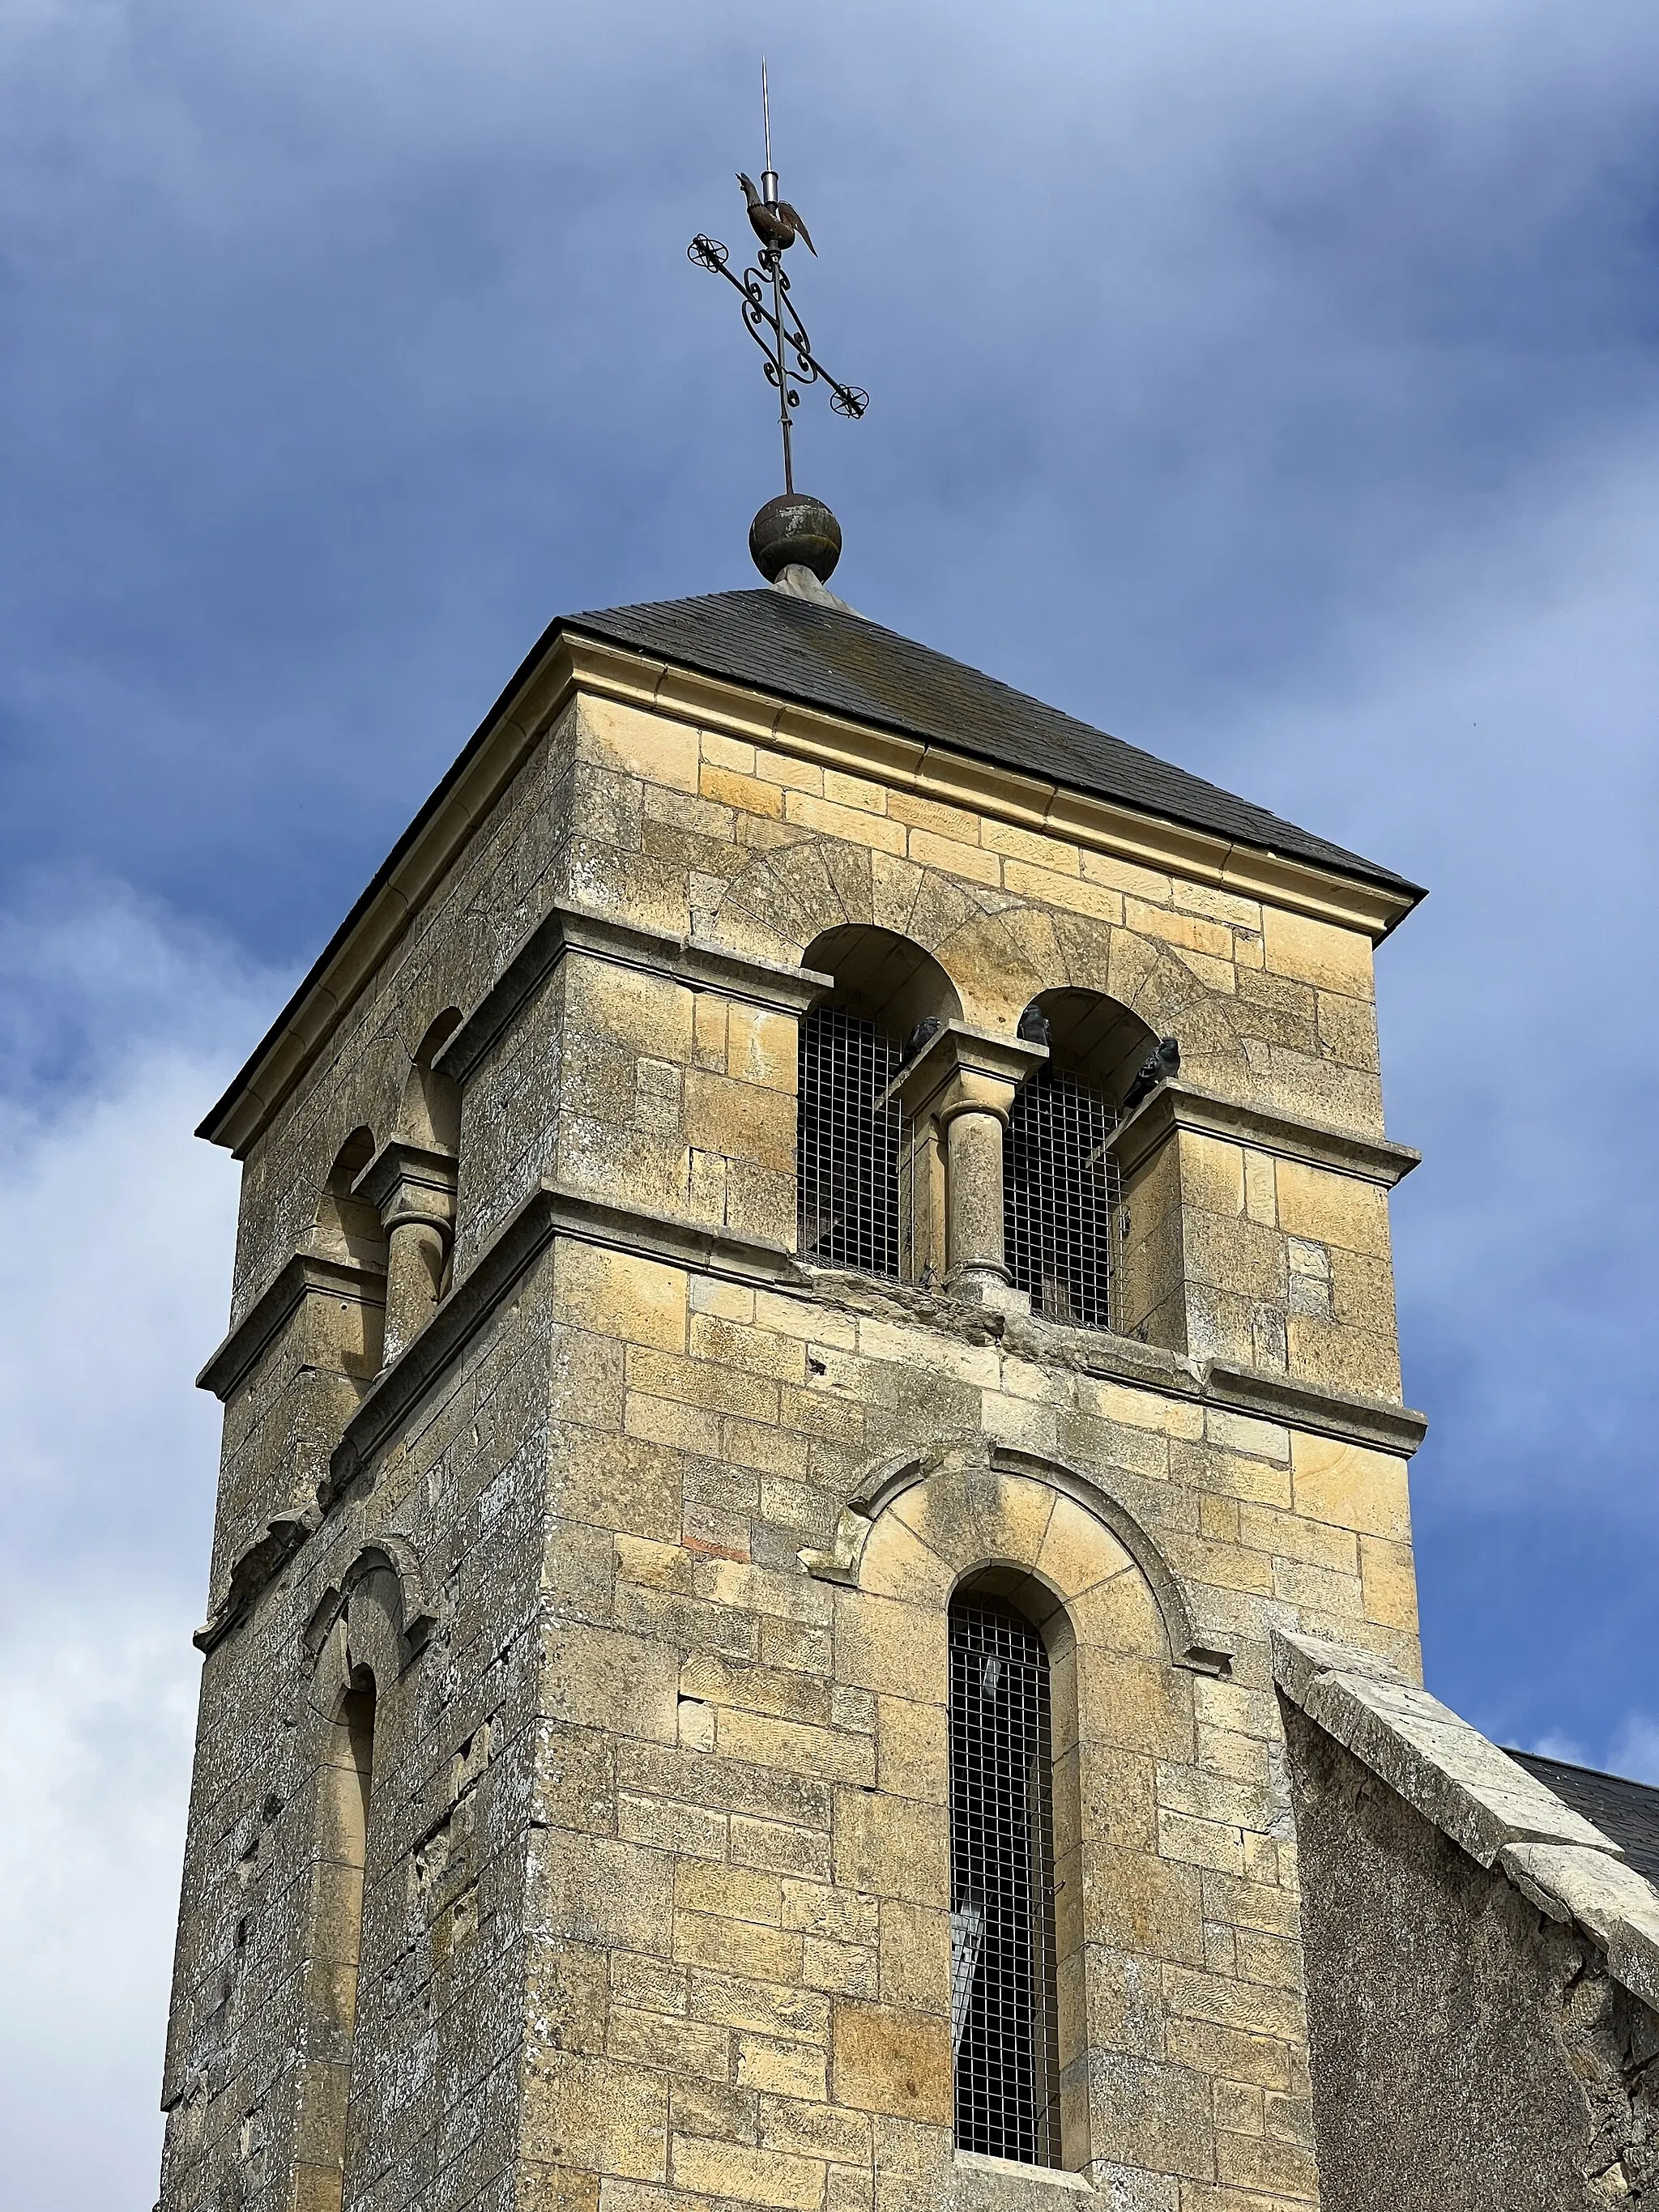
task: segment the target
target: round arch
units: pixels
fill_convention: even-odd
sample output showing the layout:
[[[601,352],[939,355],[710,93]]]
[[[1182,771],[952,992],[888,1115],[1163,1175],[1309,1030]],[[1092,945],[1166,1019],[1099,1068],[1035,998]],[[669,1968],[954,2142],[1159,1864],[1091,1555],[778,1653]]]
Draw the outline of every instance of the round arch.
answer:
[[[898,1597],[911,1604],[945,1606],[962,1579],[988,1568],[1014,1570],[1071,1610],[1080,1638],[1200,1673],[1225,1675],[1233,1657],[1228,1639],[1199,1626],[1179,1581],[1141,1521],[1103,1479],[1050,1457],[998,1447],[983,1464],[967,1464],[946,1448],[889,1459],[870,1471],[843,1511],[832,1549],[801,1554],[808,1572],[875,1595]],[[1103,1632],[1099,1640],[1085,1627],[1085,1618]]]

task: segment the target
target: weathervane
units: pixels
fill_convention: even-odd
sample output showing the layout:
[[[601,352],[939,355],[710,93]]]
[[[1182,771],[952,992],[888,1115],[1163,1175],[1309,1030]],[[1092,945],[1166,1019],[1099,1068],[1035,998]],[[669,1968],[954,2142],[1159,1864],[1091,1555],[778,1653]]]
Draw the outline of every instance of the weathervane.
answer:
[[[800,388],[820,381],[829,388],[832,410],[853,420],[865,415],[869,394],[835,379],[815,356],[808,333],[792,298],[782,257],[799,238],[816,257],[816,250],[801,216],[779,195],[779,179],[771,161],[769,88],[765,60],[762,61],[765,162],[758,191],[746,173],[737,175],[747,204],[748,220],[759,242],[756,260],[739,277],[731,270],[726,246],[700,233],[688,248],[690,259],[726,279],[741,295],[743,321],[763,354],[766,379],[778,393],[786,491],[758,513],[750,532],[750,554],[769,581],[776,581],[791,567],[802,567],[823,583],[833,570],[841,550],[840,527],[827,505],[794,489],[792,442],[793,412],[800,404]]]

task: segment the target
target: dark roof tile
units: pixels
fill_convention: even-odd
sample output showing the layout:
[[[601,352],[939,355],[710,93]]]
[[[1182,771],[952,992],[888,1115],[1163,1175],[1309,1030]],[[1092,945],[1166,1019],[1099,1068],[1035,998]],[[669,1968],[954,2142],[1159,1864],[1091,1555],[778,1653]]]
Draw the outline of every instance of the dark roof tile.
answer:
[[[1659,1788],[1533,1753],[1511,1750],[1507,1753],[1565,1803],[1621,1846],[1630,1864],[1650,1881],[1659,1885]]]

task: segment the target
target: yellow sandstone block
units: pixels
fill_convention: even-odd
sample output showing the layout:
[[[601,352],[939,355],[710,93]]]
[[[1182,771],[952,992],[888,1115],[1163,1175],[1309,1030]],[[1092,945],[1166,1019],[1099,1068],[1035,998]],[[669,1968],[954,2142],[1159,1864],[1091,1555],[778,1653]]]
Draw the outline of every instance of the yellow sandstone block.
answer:
[[[793,1017],[734,1002],[728,1008],[726,1072],[732,1078],[795,1095],[799,1065],[798,1024]]]
[[[825,767],[823,772],[823,793],[826,799],[874,814],[884,814],[889,811],[887,794],[883,786],[868,779]]]
[[[1098,1519],[1068,1497],[1054,1496],[1034,1557],[1037,1572],[1064,1597],[1069,1600],[1118,1575],[1132,1565],[1130,1555]],[[1026,1486],[1042,1495],[1042,1485]]]
[[[1245,1182],[1245,1209],[1249,1219],[1271,1226],[1277,1224],[1276,1160],[1270,1155],[1247,1150],[1244,1156]]]
[[[939,1909],[948,1909],[949,1883],[948,1825],[941,1808],[874,1792],[842,1789],[836,1795],[834,1870],[837,1882],[864,1893]]]
[[[677,2136],[673,2138],[672,2177],[677,2189],[748,2205],[779,2208],[779,2212],[817,2212],[823,2197],[825,2168],[823,2162],[744,2144]]]
[[[949,2019],[846,1999],[834,2006],[832,2035],[834,2092],[837,2102],[863,2110],[945,2126],[951,2118],[953,2073]]]
[[[980,841],[984,831],[979,817],[971,812],[908,791],[896,790],[888,793],[887,814],[915,828],[925,829],[945,837],[971,845]],[[983,841],[988,845],[991,841],[988,836]]]
[[[732,738],[723,733],[705,729],[699,732],[702,760],[718,767],[752,775],[757,759],[754,743]]]
[[[784,753],[757,747],[755,765],[757,775],[782,787],[821,795],[823,787],[823,771],[818,764],[800,760]]]
[[[1076,877],[1079,874],[1079,853],[1075,843],[987,817],[979,823],[979,842],[988,848],[1043,872]]]
[[[771,2095],[815,2101],[823,2100],[827,2093],[827,2057],[821,2048],[807,2044],[750,2034],[740,2034],[737,2042],[737,2080],[741,2087]]]
[[[1366,935],[1267,905],[1262,910],[1262,931],[1267,967],[1270,971],[1328,989],[1367,1000],[1374,996],[1372,947]]]
[[[1225,1217],[1241,1215],[1246,1211],[1246,1155],[1241,1146],[1185,1131],[1180,1138],[1182,1204]]]
[[[545,2051],[530,2056],[525,2068],[523,2142],[526,2156],[635,2180],[666,2179],[669,2077],[665,2073],[571,2052]]]
[[[750,1869],[708,1863],[683,1863],[676,1869],[674,1894],[678,1911],[710,1914],[731,1919],[778,1926],[781,1911],[781,1877]]]
[[[1034,866],[1010,858],[1003,863],[1003,881],[1009,892],[1071,912],[1085,914],[1109,923],[1121,923],[1125,914],[1122,893],[1080,878]]]
[[[1409,1547],[1368,1536],[1361,1540],[1360,1559],[1364,1615],[1369,1620],[1415,1634],[1419,1625],[1413,1562]]]
[[[836,1677],[842,1684],[904,1696],[944,1699],[945,1678],[945,1618],[942,1612],[854,1590],[837,1590],[835,1597]]]
[[[780,786],[750,775],[705,763],[700,771],[698,793],[707,800],[752,815],[781,818],[783,811],[783,792]]]
[[[788,1092],[694,1067],[686,1070],[684,1094],[684,1132],[690,1146],[753,1161],[781,1173],[795,1172],[795,1107],[792,1084]]]
[[[562,1237],[556,1245],[552,1317],[585,1329],[668,1351],[684,1352],[686,1340],[686,1277],[682,1269]]]
[[[697,791],[700,750],[698,733],[692,726],[639,708],[586,694],[581,699],[578,726],[579,755],[641,780],[692,794]]]
[[[636,1053],[683,1063],[691,1054],[695,994],[684,985],[666,978],[575,954],[566,960],[566,1020],[571,1032],[579,1036],[592,1029],[616,1039]]]
[[[904,854],[908,833],[902,823],[792,789],[785,796],[785,819],[829,836],[866,846],[898,856]]]
[[[1296,1432],[1291,1440],[1293,1497],[1297,1512],[1310,1519],[1403,1543],[1410,1539],[1410,1513],[1407,1463],[1401,1458],[1338,1441]]]
[[[1146,903],[1168,905],[1172,896],[1172,883],[1168,876],[1108,854],[1095,852],[1085,848],[1079,853],[1080,872],[1089,880],[1107,884]]]
[[[1277,1165],[1276,1180],[1279,1226],[1289,1235],[1332,1244],[1353,1251],[1386,1257],[1389,1251],[1386,1194],[1377,1186],[1302,1163],[1280,1159]]]
[[[1155,937],[1182,949],[1228,961],[1233,957],[1234,942],[1231,931],[1218,923],[1152,906],[1132,898],[1126,902],[1125,927],[1139,934]]]
[[[978,847],[938,836],[930,831],[915,828],[908,833],[908,856],[919,866],[936,868],[954,875],[994,886],[1000,884],[1002,866],[998,856]]]
[[[765,1980],[793,1984],[799,1979],[802,1938],[795,1933],[747,1922],[738,1925],[719,1917],[677,1911],[674,1922],[674,1955],[678,1963],[719,1969],[739,1962],[746,1972]]]

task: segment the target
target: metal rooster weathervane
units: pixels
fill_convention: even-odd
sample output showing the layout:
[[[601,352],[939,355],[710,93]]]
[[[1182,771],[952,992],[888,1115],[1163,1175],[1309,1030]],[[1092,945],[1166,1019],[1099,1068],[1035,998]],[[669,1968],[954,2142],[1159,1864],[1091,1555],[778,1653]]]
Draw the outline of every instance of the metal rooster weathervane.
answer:
[[[771,161],[769,89],[765,62],[762,62],[765,162],[758,189],[745,173],[737,176],[746,198],[748,218],[759,242],[756,260],[739,277],[730,268],[727,247],[700,233],[688,249],[690,260],[725,278],[741,294],[743,322],[763,351],[767,380],[779,395],[785,485],[784,503],[818,506],[794,491],[791,418],[800,403],[800,388],[820,381],[829,388],[832,410],[853,420],[863,416],[868,406],[868,393],[834,378],[814,355],[807,331],[793,303],[783,256],[799,238],[816,257],[816,248],[799,214],[779,195],[779,179]],[[761,556],[751,533],[751,549]]]

